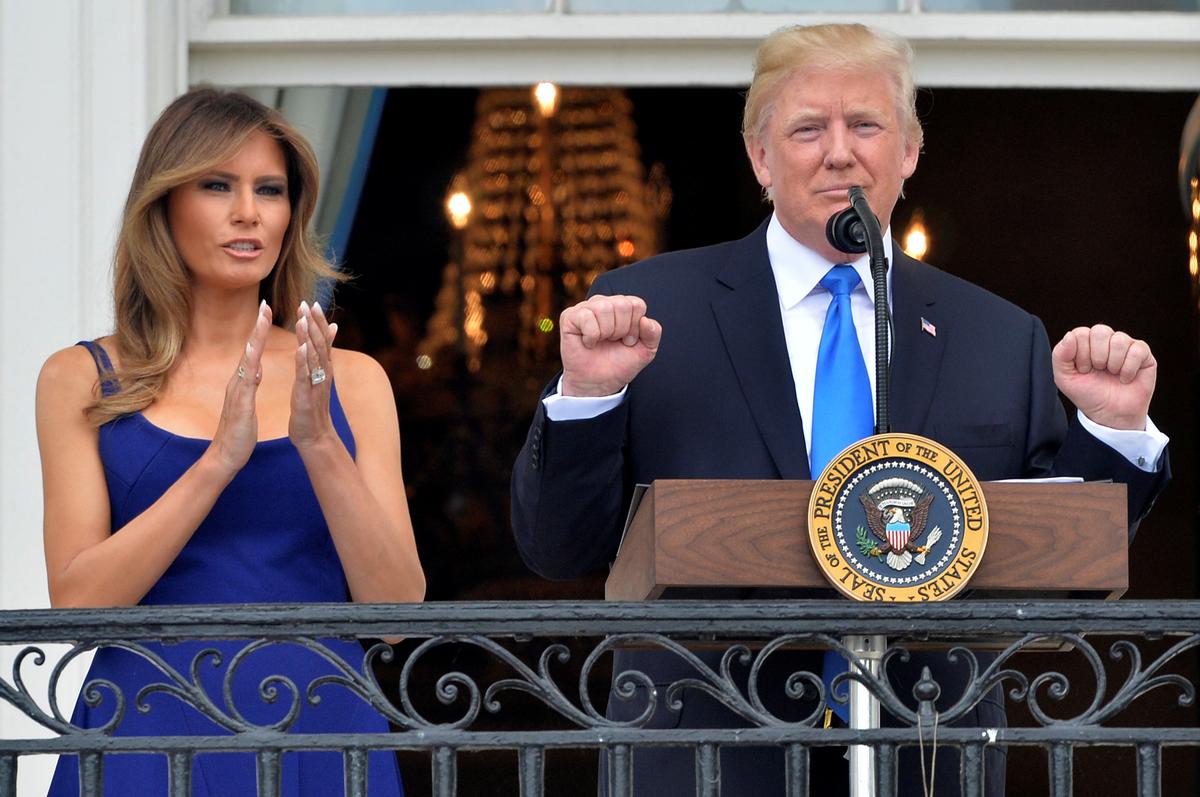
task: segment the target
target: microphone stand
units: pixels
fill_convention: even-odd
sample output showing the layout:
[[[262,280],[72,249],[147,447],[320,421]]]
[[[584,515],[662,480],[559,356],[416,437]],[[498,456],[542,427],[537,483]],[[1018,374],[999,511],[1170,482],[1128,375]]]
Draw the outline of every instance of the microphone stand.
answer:
[[[868,252],[873,285],[874,308],[876,385],[876,434],[890,433],[890,316],[887,299],[886,276],[888,265],[878,219],[871,210],[862,187],[854,186],[848,190],[851,207],[836,214],[829,220],[826,230],[828,240],[839,251],[854,253]],[[876,760],[872,749],[863,745],[850,745],[849,752],[850,797],[874,797],[876,792]],[[887,647],[886,636],[877,634],[853,634],[844,636],[842,641],[854,657],[854,666],[877,677],[881,676],[881,659]],[[872,730],[880,727],[880,700],[861,683],[852,679],[849,683],[850,728],[856,730]]]

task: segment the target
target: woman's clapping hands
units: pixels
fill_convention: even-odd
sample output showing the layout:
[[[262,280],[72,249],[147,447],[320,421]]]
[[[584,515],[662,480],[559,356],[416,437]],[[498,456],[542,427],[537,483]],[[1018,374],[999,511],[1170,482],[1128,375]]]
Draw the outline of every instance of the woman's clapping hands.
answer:
[[[240,471],[249,459],[257,443],[258,429],[256,410],[256,394],[262,379],[262,360],[268,334],[272,324],[272,311],[264,300],[260,305],[253,331],[235,371],[227,384],[222,411],[211,447],[219,463],[232,472]]]
[[[295,328],[298,345],[295,354],[295,378],[293,384],[289,425],[289,437],[298,450],[318,442],[324,438],[336,438],[329,410],[333,370],[331,359],[332,343],[337,331],[337,325],[328,322],[318,302],[310,306],[303,301],[299,308],[299,315]]]
[[[299,307],[296,325],[295,374],[291,395],[289,438],[298,449],[336,436],[329,410],[333,368],[331,358],[332,344],[337,332],[337,325],[328,322],[320,305],[303,303]],[[258,426],[256,411],[256,396],[262,377],[263,356],[273,319],[272,311],[264,300],[260,306],[253,331],[235,371],[227,385],[221,417],[211,448],[221,466],[233,472],[239,471],[249,459],[257,442]]]

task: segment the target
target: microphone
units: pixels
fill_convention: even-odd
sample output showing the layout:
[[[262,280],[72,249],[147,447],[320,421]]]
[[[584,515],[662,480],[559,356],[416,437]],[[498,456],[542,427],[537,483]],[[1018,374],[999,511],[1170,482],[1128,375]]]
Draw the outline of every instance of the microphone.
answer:
[[[872,212],[866,199],[864,190],[859,186],[852,186],[848,192],[848,200],[851,206],[831,216],[826,225],[826,236],[829,243],[841,252],[857,254],[867,252],[874,240],[878,240],[882,248],[882,236],[880,231],[878,218]]]
[[[826,228],[826,236],[829,243],[836,249],[842,252],[857,254],[867,252],[867,237],[865,228],[856,209],[851,206],[829,217]]]
[[[876,434],[890,433],[890,372],[889,331],[891,324],[886,291],[886,273],[888,266],[879,221],[869,206],[863,188],[854,185],[848,192],[848,199],[851,206],[831,216],[826,225],[826,238],[834,248],[842,252],[855,254],[869,252],[875,314],[876,363]]]

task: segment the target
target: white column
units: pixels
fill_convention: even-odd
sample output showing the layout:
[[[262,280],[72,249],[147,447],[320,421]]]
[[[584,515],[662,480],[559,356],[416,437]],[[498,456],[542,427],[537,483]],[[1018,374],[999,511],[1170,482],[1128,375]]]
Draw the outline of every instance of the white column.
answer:
[[[41,535],[41,483],[34,422],[34,390],[39,369],[49,354],[76,341],[106,334],[111,330],[111,255],[120,213],[142,138],[157,112],[186,85],[186,46],[180,4],[174,0],[107,0],[102,4],[75,0],[0,0],[0,173],[0,609],[35,608],[48,606]],[[45,793],[51,760],[21,759],[18,793]],[[0,705],[0,736],[8,739],[36,735],[40,730],[11,709]],[[14,650],[0,651],[0,677],[10,680]],[[44,691],[45,677],[25,668],[34,688]],[[62,709],[68,713],[75,697],[65,694]]]

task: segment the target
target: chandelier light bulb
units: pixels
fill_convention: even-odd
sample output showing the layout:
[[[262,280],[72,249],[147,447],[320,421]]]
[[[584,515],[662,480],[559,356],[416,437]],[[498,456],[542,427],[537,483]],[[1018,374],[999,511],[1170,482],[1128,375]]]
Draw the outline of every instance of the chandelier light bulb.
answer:
[[[541,82],[536,85],[533,90],[534,99],[542,116],[548,118],[554,115],[557,108],[559,97],[559,89],[554,83],[548,82]]]
[[[470,197],[464,191],[454,191],[447,197],[446,208],[452,225],[457,229],[464,229],[467,225],[472,208]]]
[[[919,211],[915,211],[912,219],[903,239],[903,249],[906,254],[918,260],[924,257],[929,249],[929,236],[924,223],[923,214]]]

